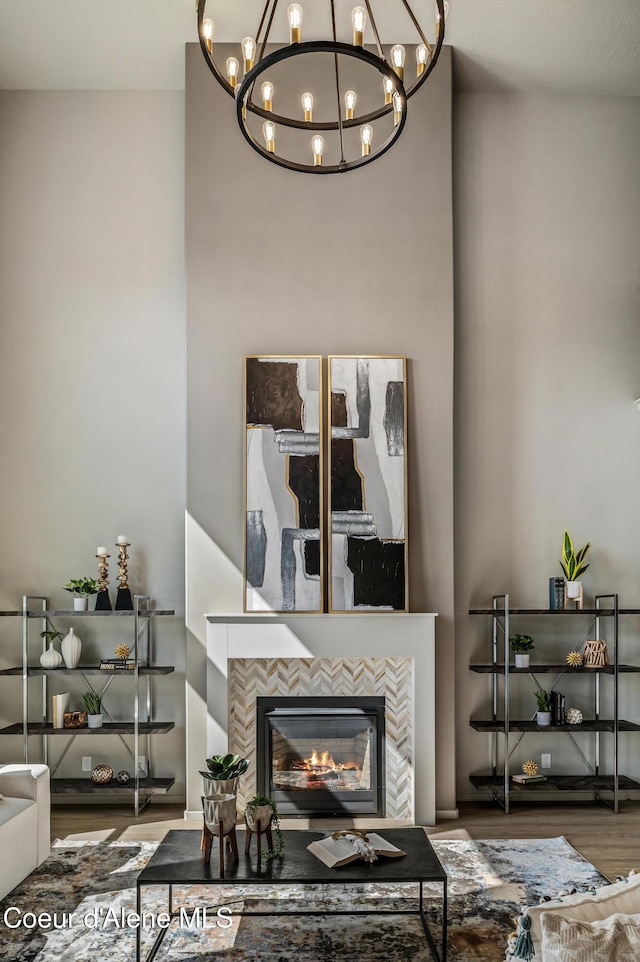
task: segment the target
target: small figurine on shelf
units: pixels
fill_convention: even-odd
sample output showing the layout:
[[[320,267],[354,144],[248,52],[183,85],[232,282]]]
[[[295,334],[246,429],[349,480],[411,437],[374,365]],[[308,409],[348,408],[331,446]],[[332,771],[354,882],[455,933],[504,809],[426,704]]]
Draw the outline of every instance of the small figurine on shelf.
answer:
[[[116,610],[133,610],[133,602],[130,589],[128,585],[127,564],[128,558],[127,549],[130,545],[125,535],[118,535],[116,545],[119,552],[118,564],[119,568],[118,580],[119,584],[117,591],[116,606]]]
[[[126,662],[127,658],[131,651],[130,647],[126,644],[119,644],[115,646],[115,654],[117,658],[121,659],[123,663],[123,667],[126,667]]]
[[[576,650],[572,650],[567,654],[566,659],[569,666],[574,668],[581,667],[583,663],[583,658],[580,652]]]
[[[538,774],[538,764],[533,760],[530,759],[525,761],[522,765],[523,774],[530,776],[534,776]]]

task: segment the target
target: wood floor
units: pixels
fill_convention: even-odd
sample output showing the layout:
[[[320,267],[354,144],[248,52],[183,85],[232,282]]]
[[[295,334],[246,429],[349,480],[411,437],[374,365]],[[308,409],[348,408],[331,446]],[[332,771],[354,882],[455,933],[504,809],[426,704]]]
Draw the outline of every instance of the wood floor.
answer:
[[[537,838],[563,836],[604,874],[612,880],[618,875],[626,875],[632,869],[640,870],[640,804],[631,802],[622,803],[620,813],[616,816],[603,806],[587,803],[557,805],[537,802],[529,804],[520,802],[510,816],[505,816],[499,807],[488,801],[461,804],[459,819],[439,822],[437,826],[428,829],[429,835],[465,829],[473,838]],[[51,828],[52,838],[64,838],[76,836],[109,839],[153,840],[162,838],[169,829],[199,828],[199,823],[184,821],[182,806],[151,804],[136,820],[129,806],[56,806],[52,808]],[[286,827],[295,823],[291,820]]]

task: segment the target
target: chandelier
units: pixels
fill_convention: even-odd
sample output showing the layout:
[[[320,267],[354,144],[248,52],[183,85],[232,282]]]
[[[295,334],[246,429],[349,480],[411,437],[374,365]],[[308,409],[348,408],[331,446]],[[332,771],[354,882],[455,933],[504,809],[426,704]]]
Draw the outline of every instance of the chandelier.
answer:
[[[225,43],[225,57],[217,59],[216,23],[211,16],[214,0],[196,0],[198,33],[204,57],[216,80],[235,101],[238,124],[248,143],[267,160],[291,170],[321,174],[344,172],[364,165],[383,155],[398,139],[406,122],[408,99],[422,86],[436,64],[444,39],[444,27],[448,4],[445,0],[427,0],[435,21],[427,34],[407,0],[381,0],[379,18],[411,37],[411,43],[383,43],[371,0],[352,8],[339,0],[306,0],[306,5],[267,0],[258,19],[257,10],[252,34],[250,24],[236,51]],[[233,12],[251,5],[236,1]]]

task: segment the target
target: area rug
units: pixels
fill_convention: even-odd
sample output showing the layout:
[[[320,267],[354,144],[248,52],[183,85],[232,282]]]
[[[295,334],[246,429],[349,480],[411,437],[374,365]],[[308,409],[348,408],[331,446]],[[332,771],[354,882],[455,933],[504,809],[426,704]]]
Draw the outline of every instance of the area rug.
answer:
[[[184,908],[183,925],[173,922],[156,957],[159,962],[201,962],[218,959],[224,962],[353,962],[427,962],[431,957],[420,922],[414,917],[363,917],[331,914],[352,907],[416,907],[416,886],[349,886],[337,884],[329,887],[235,887],[211,886],[174,889],[175,906]],[[135,911],[135,878],[157,847],[158,842],[56,842],[49,859],[0,904],[0,961],[14,962],[135,962],[135,931],[126,925],[126,914]],[[570,889],[585,890],[608,881],[572,847],[563,837],[538,840],[504,840],[438,839],[431,842],[449,877],[449,922],[448,959],[452,962],[500,962],[519,907]],[[217,907],[271,909],[282,898],[299,910],[309,905],[328,914],[306,918],[229,918],[216,915]],[[428,909],[436,939],[440,939],[440,886],[427,887]],[[167,909],[161,892],[150,889],[145,897],[145,911],[158,913]],[[45,928],[26,913],[55,915],[59,929]],[[144,946],[150,948],[157,930],[144,930]],[[207,925],[193,911],[207,906]]]

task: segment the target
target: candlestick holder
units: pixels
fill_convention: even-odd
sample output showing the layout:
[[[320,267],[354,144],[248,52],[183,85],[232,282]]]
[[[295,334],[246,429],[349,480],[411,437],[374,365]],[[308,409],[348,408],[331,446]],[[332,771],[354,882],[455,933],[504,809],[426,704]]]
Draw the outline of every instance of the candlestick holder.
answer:
[[[127,564],[128,556],[127,549],[131,544],[127,542],[125,543],[117,543],[117,547],[119,552],[118,562],[119,570],[118,578],[119,586],[117,590],[116,606],[116,610],[133,610],[133,602],[131,592],[128,586]]]
[[[108,559],[110,555],[106,553],[96,554],[98,561],[98,580],[99,590],[96,597],[95,610],[112,610],[112,607],[108,590],[109,579],[108,578]]]

